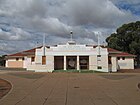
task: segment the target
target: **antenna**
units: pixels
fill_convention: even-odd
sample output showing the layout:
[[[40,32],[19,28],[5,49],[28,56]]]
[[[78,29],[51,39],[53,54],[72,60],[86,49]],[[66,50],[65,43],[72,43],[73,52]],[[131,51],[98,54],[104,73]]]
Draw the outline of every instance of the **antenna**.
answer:
[[[70,31],[71,39],[72,42],[73,40],[73,33],[74,32]]]
[[[43,36],[43,54],[45,57],[45,33]]]
[[[98,40],[97,44],[98,48],[98,53],[100,56],[100,38],[101,32],[95,32],[95,33],[97,36],[97,40]]]
[[[67,42],[68,45],[75,45],[76,43],[73,39],[73,33],[74,32],[70,31],[70,41]]]
[[[43,46],[45,46],[45,33],[43,36]]]
[[[98,48],[100,45],[100,33],[99,31],[97,35],[98,37]]]

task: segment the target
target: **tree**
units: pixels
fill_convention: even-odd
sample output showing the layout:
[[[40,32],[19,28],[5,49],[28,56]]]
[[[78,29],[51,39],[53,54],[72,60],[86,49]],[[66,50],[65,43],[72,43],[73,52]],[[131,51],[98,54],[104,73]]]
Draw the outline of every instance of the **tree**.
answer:
[[[0,56],[0,66],[5,66],[5,56],[7,55],[4,55]]]
[[[108,38],[107,36],[106,42],[108,43],[108,47],[110,47],[121,51],[126,52],[137,55],[137,60],[136,58],[137,63],[139,63],[140,65],[140,21],[136,21],[138,22],[134,22],[122,25],[121,27],[116,30],[116,33],[111,34]]]

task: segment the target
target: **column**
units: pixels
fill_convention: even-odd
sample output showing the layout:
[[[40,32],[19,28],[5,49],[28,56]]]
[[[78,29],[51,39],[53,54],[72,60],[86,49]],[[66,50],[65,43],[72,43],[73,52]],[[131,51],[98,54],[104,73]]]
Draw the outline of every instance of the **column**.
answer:
[[[79,63],[79,56],[77,56],[77,70],[80,70]]]
[[[112,63],[112,72],[116,72],[117,70],[117,65],[118,67],[117,62],[117,58],[116,57],[112,57],[111,59]]]
[[[66,56],[64,56],[64,69],[65,71],[67,66],[66,65]]]

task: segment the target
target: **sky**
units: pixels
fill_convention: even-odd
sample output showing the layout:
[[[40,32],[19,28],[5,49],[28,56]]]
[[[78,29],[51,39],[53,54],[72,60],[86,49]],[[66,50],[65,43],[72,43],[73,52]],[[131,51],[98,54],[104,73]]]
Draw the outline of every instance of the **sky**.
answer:
[[[86,44],[97,44],[97,33],[101,34],[100,35],[100,40],[102,44],[108,36],[115,32],[117,28],[124,24],[131,22],[140,21],[140,0],[0,0],[0,55],[6,54],[10,54],[33,48],[42,45],[43,35],[47,36],[46,37],[46,45],[55,45],[61,43],[66,43],[70,38],[70,31],[73,31],[73,38],[77,43]]]

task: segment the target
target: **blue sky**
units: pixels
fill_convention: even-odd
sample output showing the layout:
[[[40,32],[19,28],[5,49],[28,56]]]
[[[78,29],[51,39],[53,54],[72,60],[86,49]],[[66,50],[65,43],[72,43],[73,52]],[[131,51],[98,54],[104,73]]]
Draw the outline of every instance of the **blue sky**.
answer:
[[[95,34],[99,31],[101,34],[101,43],[112,33],[119,27],[123,24],[126,23],[138,21],[140,20],[140,1],[138,0],[82,0],[0,0],[0,55],[5,54],[9,54],[28,49],[35,47],[42,44],[42,40],[44,33],[46,36],[46,44],[51,45],[61,43],[66,43],[70,38],[69,32],[73,30],[74,35],[74,39],[79,43],[92,44],[96,44],[97,40],[97,35]]]
[[[130,11],[131,13],[139,16],[140,14],[140,3],[136,3],[132,4],[125,1],[121,1],[123,2],[119,2],[115,5],[120,9],[124,9],[122,10]]]

